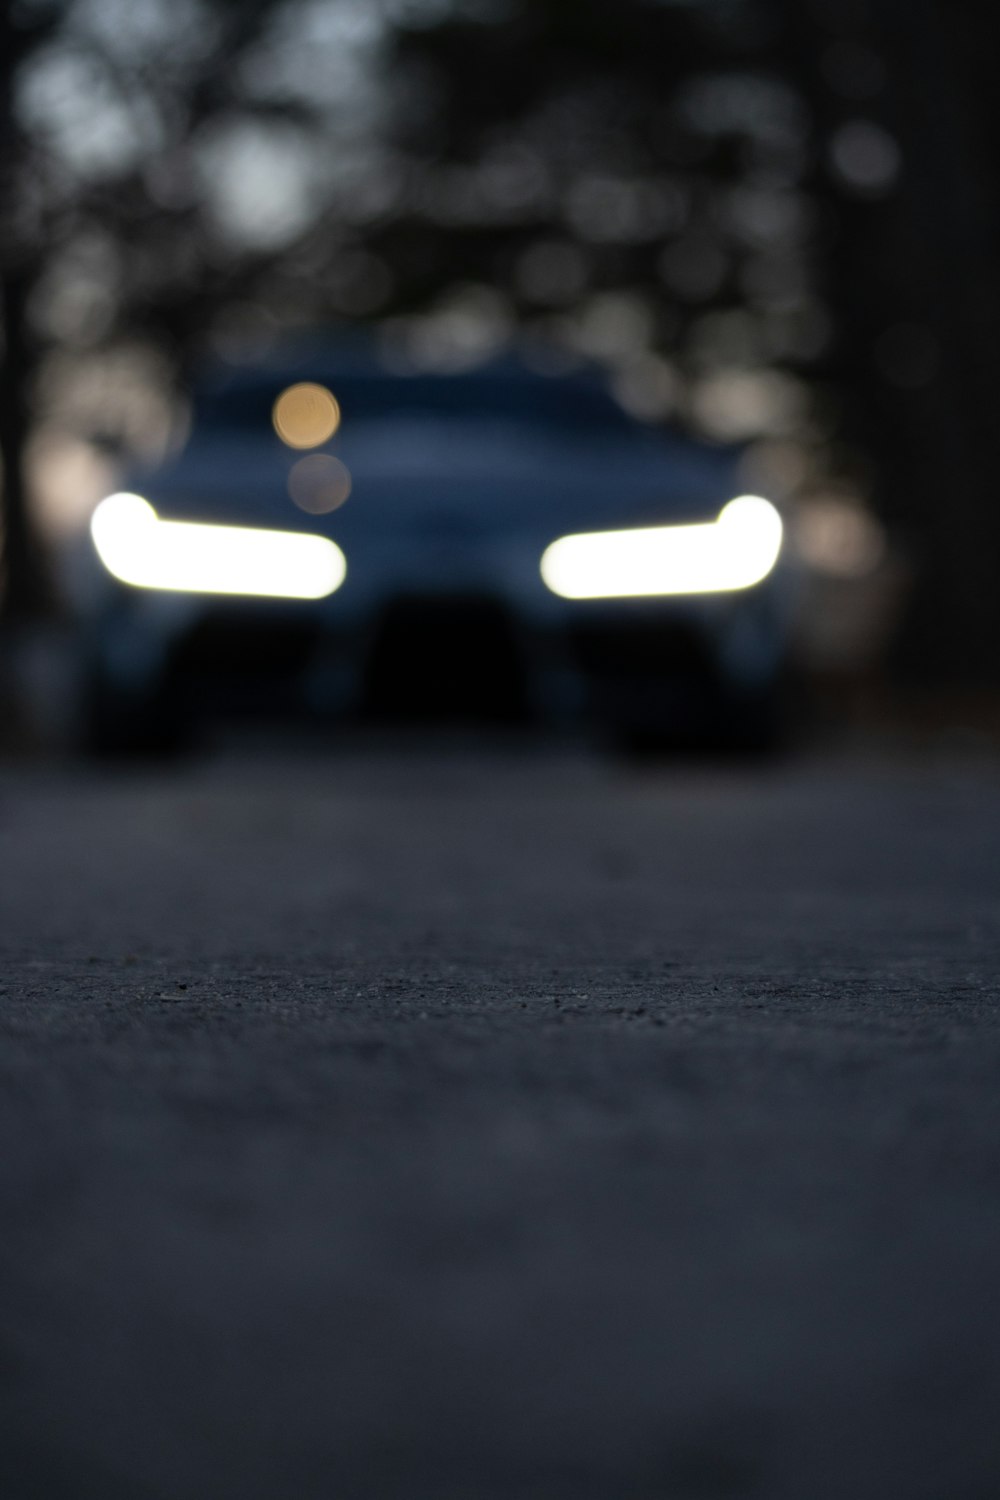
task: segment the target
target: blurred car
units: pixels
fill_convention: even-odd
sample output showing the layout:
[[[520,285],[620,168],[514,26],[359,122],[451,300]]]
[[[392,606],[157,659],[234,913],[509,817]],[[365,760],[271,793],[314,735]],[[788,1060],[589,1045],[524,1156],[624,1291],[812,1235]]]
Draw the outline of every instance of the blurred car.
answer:
[[[218,370],[194,390],[190,436],[180,453],[158,467],[131,473],[97,508],[75,573],[87,644],[86,733],[101,750],[159,749],[182,740],[202,715],[241,709],[384,718],[446,714],[588,722],[633,746],[685,741],[757,745],[773,735],[786,655],[788,610],[780,515],[766,499],[741,494],[737,452],[633,420],[594,374],[545,376],[508,357],[460,374],[402,372],[385,365],[372,349]]]

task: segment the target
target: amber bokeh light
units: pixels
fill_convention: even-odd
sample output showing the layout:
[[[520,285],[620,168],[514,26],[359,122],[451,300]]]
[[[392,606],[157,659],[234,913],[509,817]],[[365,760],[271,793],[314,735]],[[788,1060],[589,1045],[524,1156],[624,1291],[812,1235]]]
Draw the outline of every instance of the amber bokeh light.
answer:
[[[298,460],[293,466],[289,475],[288,488],[290,498],[302,510],[310,514],[324,514],[334,511],[348,499],[352,486],[351,475],[345,464],[337,458],[326,454],[311,454]]]
[[[288,387],[275,401],[272,413],[272,420],[276,433],[287,446],[297,449],[308,449],[317,447],[328,441],[339,428],[341,417],[339,404],[331,392],[323,386],[312,382],[301,382]]]

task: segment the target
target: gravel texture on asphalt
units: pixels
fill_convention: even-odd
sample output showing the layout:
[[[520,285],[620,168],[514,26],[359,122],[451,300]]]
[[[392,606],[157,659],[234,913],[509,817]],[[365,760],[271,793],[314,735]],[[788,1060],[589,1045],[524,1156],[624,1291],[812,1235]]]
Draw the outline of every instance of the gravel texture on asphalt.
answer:
[[[582,756],[441,749],[394,759],[385,753],[225,755],[175,772],[0,771],[0,1497],[15,1500],[866,1500],[997,1500],[1000,1475],[1000,768],[985,762],[806,762],[755,770],[624,768]]]

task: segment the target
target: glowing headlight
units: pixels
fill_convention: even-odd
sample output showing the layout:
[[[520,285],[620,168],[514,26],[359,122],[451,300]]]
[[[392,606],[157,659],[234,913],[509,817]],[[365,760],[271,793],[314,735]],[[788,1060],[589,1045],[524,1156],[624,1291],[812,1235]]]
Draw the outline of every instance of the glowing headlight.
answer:
[[[542,579],[551,591],[566,599],[583,599],[712,593],[746,589],[763,580],[773,570],[781,548],[783,527],[778,511],[765,499],[745,495],[728,503],[714,522],[572,535],[555,540],[545,551],[540,563]]]
[[[333,542],[320,536],[300,533],[160,520],[151,504],[136,494],[119,493],[102,500],[91,519],[91,534],[100,559],[111,574],[122,582],[142,588],[188,592],[318,600],[333,593],[345,579],[345,556]]]

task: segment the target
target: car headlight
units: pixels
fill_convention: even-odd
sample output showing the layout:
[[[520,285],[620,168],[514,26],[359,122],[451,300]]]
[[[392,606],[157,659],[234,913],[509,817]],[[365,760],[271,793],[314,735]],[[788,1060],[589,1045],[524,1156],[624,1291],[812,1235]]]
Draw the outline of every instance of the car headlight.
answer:
[[[342,551],[328,538],[303,533],[161,520],[152,505],[139,495],[120,493],[107,497],[98,505],[91,520],[91,534],[98,554],[106,569],[119,581],[141,588],[185,592],[318,600],[331,594],[343,583],[347,565]]]
[[[716,593],[746,589],[762,581],[773,570],[781,549],[783,528],[780,516],[771,502],[757,496],[742,496],[727,503],[714,522],[569,535],[554,541],[543,554],[540,565],[543,581],[552,592],[566,599],[587,599]]]

